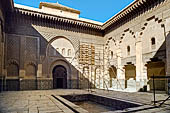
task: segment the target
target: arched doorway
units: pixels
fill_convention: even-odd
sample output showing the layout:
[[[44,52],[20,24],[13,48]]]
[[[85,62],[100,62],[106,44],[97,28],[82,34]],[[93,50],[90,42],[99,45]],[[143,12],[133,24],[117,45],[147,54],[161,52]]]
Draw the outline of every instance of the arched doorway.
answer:
[[[61,65],[58,65],[54,67],[53,72],[53,88],[56,89],[66,89],[67,87],[67,71],[65,67]]]
[[[134,86],[136,79],[136,66],[133,64],[127,64],[127,66],[126,64],[124,68],[125,70],[125,88],[133,88],[136,86]]]
[[[155,76],[162,76],[162,77],[166,76],[165,67],[165,63],[162,61],[151,61],[146,64],[147,68],[147,76],[149,80],[148,83],[150,87],[150,90],[154,89],[153,88],[153,81],[151,77],[154,75]],[[155,89],[161,91],[165,91],[165,79],[155,79],[154,83],[155,81]]]

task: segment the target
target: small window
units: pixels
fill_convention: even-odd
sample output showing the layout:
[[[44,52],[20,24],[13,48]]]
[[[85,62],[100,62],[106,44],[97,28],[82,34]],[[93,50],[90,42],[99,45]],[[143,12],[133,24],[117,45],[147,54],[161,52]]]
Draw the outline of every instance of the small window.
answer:
[[[71,49],[68,49],[68,51],[67,55],[70,56],[71,56]]]
[[[130,55],[130,46],[127,46],[127,54]]]
[[[65,55],[65,48],[63,48],[62,51],[62,55]]]
[[[113,51],[111,51],[111,58],[113,58]]]
[[[152,38],[151,39],[151,43],[152,49],[155,49],[156,47],[156,42],[154,37]]]
[[[152,45],[155,45],[155,38],[152,38],[151,41]]]

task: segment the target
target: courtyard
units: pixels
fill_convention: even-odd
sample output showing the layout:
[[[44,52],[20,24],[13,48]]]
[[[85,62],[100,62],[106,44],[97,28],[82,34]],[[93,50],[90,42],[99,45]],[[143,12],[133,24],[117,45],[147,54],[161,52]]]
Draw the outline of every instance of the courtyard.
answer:
[[[170,111],[170,101],[166,101],[163,105],[159,107],[159,104],[168,97],[168,95],[159,93],[160,94],[156,94],[156,101],[158,102],[154,107],[153,102],[153,94],[151,93],[141,92],[137,92],[131,93],[114,91],[98,90],[89,90],[67,89],[59,89],[55,90],[44,90],[24,91],[14,91],[4,92],[0,93],[0,113],[88,113],[89,109],[84,109],[67,100],[61,97],[64,95],[75,95],[92,94],[98,96],[110,98],[128,102],[139,104],[141,106],[135,107],[131,107],[124,109],[120,110],[116,109],[111,111],[105,111],[111,113],[131,112],[150,113],[155,112],[160,113],[169,113]],[[105,103],[109,102],[110,101],[106,101]]]
[[[170,0],[133,0],[118,12],[109,19],[102,22],[94,19],[89,19],[81,14],[85,12],[80,9],[82,6],[76,5],[80,8],[73,7],[69,4],[65,4],[57,2],[48,2],[45,0],[38,0],[37,4],[33,3],[35,6],[19,3],[18,0],[1,0],[0,3],[0,113],[121,113],[125,112],[150,113],[170,113],[170,88],[170,12]],[[90,3],[91,0],[89,5],[82,4],[87,7],[86,9],[89,14],[93,11],[88,8],[90,4],[93,8],[98,5]],[[104,10],[109,5],[103,4],[98,8]],[[103,13],[99,11],[100,17],[108,11]],[[113,9],[115,2],[110,4]],[[109,10],[112,14],[114,10]],[[154,95],[152,91],[156,91]],[[29,2],[25,0],[27,4]]]

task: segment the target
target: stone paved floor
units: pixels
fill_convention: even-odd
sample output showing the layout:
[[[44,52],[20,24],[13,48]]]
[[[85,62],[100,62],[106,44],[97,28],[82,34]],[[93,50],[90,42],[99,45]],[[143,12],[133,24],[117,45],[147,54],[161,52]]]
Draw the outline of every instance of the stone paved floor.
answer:
[[[54,95],[71,94],[75,93],[79,94],[86,93],[85,91],[75,90],[45,90],[40,91],[36,90],[38,91],[16,91],[6,92],[0,93],[0,113],[61,113],[59,112],[63,113],[63,112],[67,113],[71,113],[72,111],[55,99],[51,97],[52,93]]]
[[[99,90],[92,90],[93,92],[101,95],[106,95],[110,97],[117,98],[118,98],[131,101],[136,102],[143,104],[150,104],[148,105],[152,104],[153,98],[153,93],[139,92],[125,92],[115,91],[111,91],[107,92],[109,91]],[[169,96],[166,94],[156,94],[156,100],[163,100],[167,98]]]
[[[166,94],[156,94],[156,101],[160,101],[158,103],[157,102],[155,107],[153,104],[153,93],[143,92],[135,92],[131,93],[127,92],[109,91],[108,93],[108,91],[100,90],[91,90],[96,94],[101,95],[109,97],[116,98],[129,101],[139,103],[144,105],[137,108],[130,108],[126,110],[122,111],[113,111],[117,113],[118,112],[133,112],[137,113],[135,112],[142,113],[170,113],[170,100],[166,101],[165,104],[164,104],[160,107],[158,107],[162,101],[166,99],[166,98],[170,96]]]
[[[0,93],[0,113],[72,113],[72,111],[65,106],[60,102],[52,97],[51,95],[61,95],[78,94],[82,94],[91,93],[86,90],[73,90],[66,89],[68,90],[46,90],[26,91],[16,91],[6,92]],[[152,106],[151,100],[152,101],[153,100],[153,96],[152,93],[143,93],[141,92],[133,93],[110,91],[109,92],[101,90],[93,90],[92,93],[104,96],[115,98],[124,99],[122,100],[127,100],[143,104],[145,106],[142,106],[138,108],[133,108],[127,109],[123,111],[113,111],[116,112],[125,112],[129,111],[145,113],[146,112],[151,113],[153,112],[170,113],[170,99],[167,103],[166,101],[166,104],[159,108]],[[166,94],[157,94],[156,97],[157,100],[162,100],[168,97],[167,96]]]

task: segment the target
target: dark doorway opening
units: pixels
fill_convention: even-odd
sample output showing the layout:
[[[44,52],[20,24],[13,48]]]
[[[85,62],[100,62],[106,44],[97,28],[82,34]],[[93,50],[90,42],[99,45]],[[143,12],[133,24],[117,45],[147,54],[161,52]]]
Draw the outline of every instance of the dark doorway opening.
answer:
[[[63,88],[63,78],[57,78],[57,82],[56,80],[57,84],[57,88]]]
[[[54,67],[53,72],[53,88],[56,89],[66,89],[67,87],[67,71],[65,67],[61,65],[58,65]]]

